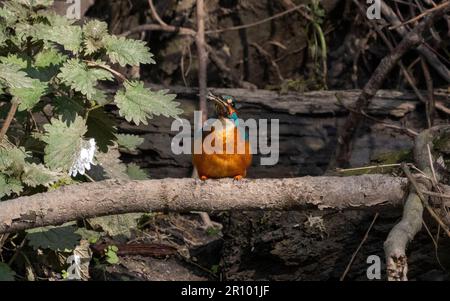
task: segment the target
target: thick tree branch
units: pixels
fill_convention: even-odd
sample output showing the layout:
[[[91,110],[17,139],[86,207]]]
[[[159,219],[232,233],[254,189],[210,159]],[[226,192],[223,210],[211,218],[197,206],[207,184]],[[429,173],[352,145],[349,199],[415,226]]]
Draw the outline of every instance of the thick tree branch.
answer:
[[[193,211],[256,210],[293,210],[312,206],[341,209],[351,207],[367,207],[384,204],[401,205],[407,183],[405,179],[383,175],[365,175],[348,177],[312,177],[277,179],[262,179],[235,181],[229,179],[202,181],[188,178],[182,179],[170,179],[127,182],[115,180],[67,186],[55,191],[18,198],[0,203],[0,233],[14,232],[35,227],[60,224],[80,218],[84,218],[133,212],[166,211],[186,212]]]

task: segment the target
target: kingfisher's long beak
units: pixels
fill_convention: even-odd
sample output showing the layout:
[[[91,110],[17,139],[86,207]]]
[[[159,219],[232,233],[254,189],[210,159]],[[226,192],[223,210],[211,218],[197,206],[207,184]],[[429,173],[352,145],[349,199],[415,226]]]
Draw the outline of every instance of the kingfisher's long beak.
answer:
[[[209,92],[207,99],[214,102],[215,104],[216,111],[219,116],[226,116],[228,112],[228,104],[220,97]]]

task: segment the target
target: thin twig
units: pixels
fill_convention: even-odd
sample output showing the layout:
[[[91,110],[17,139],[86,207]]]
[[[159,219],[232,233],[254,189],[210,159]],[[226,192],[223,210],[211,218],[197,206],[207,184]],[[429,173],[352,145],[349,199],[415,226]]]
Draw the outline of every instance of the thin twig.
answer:
[[[391,53],[383,58],[364,87],[356,103],[354,108],[356,112],[360,112],[366,108],[370,103],[372,98],[381,87],[387,76],[407,51],[421,44],[423,40],[423,32],[438,18],[442,16],[448,11],[448,7],[443,8],[435,11],[422,20],[413,30],[407,33],[399,44],[394,49]],[[347,165],[350,159],[352,148],[352,141],[354,136],[362,121],[360,113],[351,112],[346,121],[340,133],[338,141],[339,141],[335,158],[337,164],[341,166]]]
[[[4,122],[2,127],[0,131],[0,143],[2,142],[10,126],[13,119],[18,108],[19,104],[17,101],[13,100],[11,104],[11,107]]]
[[[339,104],[349,111],[356,114],[360,114],[368,119],[373,121],[384,125],[388,128],[389,128],[405,132],[411,136],[414,137],[418,135],[419,135],[419,133],[411,129],[404,127],[395,125],[376,118],[369,115],[363,110],[358,111],[344,104],[341,96],[337,92],[335,95],[337,100]]]
[[[152,17],[153,18],[162,26],[165,27],[170,26],[166,23],[165,23],[156,11],[155,6],[154,8],[153,0],[148,0]]]
[[[420,199],[427,210],[430,214],[442,228],[446,233],[450,238],[450,231],[446,224],[440,218],[429,204],[427,198],[422,194],[422,190],[419,187],[415,179],[412,175],[410,170],[408,166],[402,164],[402,168],[406,176],[409,180],[411,184],[414,188],[417,195]]]
[[[342,172],[350,172],[355,171],[368,170],[384,168],[399,167],[402,165],[399,163],[393,163],[395,164],[390,164],[376,165],[361,167],[353,168],[349,168],[345,169],[337,168],[336,171],[341,173]]]
[[[363,238],[358,247],[353,254],[343,274],[340,279],[340,281],[343,281],[348,273],[354,261],[362,246],[365,242],[367,239],[369,234],[379,215],[379,213],[377,212],[374,217],[372,221]]]
[[[189,28],[173,26],[172,25],[164,26],[157,24],[144,24],[135,27],[129,30],[122,33],[121,32],[121,36],[125,36],[126,37],[134,33],[136,33],[144,31],[160,31],[171,32],[176,33],[182,35],[193,36],[197,35],[195,31]]]
[[[416,21],[422,18],[436,10],[440,9],[450,4],[448,3],[450,2],[444,2],[440,4],[433,7],[434,8],[429,9],[418,15],[412,18],[405,22],[391,26],[388,28],[391,30],[405,25]]]
[[[207,84],[207,65],[208,55],[206,51],[205,34],[205,9],[204,0],[197,0],[197,29],[196,42],[198,58],[198,70],[199,92],[199,108],[202,113],[203,118],[202,123],[207,119],[207,108],[206,104]]]
[[[402,60],[399,60],[398,64],[405,78],[409,84],[420,101],[426,105],[427,101],[423,96],[415,84],[414,80],[407,68],[403,64]],[[376,23],[372,22],[368,22],[368,25],[376,31],[390,51],[394,51],[394,47],[391,42],[377,25]],[[435,108],[442,112],[450,115],[450,109],[445,106],[442,102],[435,102]],[[356,4],[361,15],[365,17],[365,12],[362,7],[357,0],[352,1]],[[421,59],[419,58],[414,62],[416,63]]]
[[[247,24],[220,29],[213,30],[209,30],[205,32],[207,34],[222,33],[222,32],[238,30],[256,26],[270,21],[274,19],[279,18],[283,16],[291,13],[297,10],[302,7],[305,7],[304,3],[296,6],[282,12],[274,15],[270,17]]]
[[[433,82],[429,69],[426,63],[424,58],[422,56],[421,60],[421,64],[424,76],[428,94],[428,98],[425,106],[426,108],[426,114],[428,126],[429,128],[433,126],[434,118],[434,97],[433,92],[434,94]]]
[[[105,70],[110,72],[111,73],[118,79],[121,81],[126,81],[127,79],[123,74],[113,69],[108,66],[103,64],[99,64],[95,62],[87,60],[85,60],[86,64],[90,67],[97,67]]]

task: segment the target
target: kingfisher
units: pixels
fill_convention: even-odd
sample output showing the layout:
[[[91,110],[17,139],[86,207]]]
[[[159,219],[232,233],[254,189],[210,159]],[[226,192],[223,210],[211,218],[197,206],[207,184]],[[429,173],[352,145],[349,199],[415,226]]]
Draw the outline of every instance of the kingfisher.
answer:
[[[247,170],[251,164],[252,158],[251,150],[248,135],[239,128],[239,120],[236,108],[236,102],[234,98],[230,96],[219,96],[209,93],[207,97],[208,100],[214,102],[217,118],[211,126],[209,131],[204,130],[202,136],[202,151],[200,155],[193,152],[193,163],[197,170],[200,180],[223,178],[232,178],[238,181],[247,176]],[[222,152],[215,151],[215,144],[222,139],[223,148]],[[239,151],[238,146],[245,147]],[[203,143],[206,140],[212,143]]]

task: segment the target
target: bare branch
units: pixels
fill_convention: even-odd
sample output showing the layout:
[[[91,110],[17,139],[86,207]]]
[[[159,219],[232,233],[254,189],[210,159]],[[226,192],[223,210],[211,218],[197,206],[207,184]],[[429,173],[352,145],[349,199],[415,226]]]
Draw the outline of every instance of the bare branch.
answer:
[[[0,203],[0,233],[14,232],[35,227],[60,224],[80,218],[84,218],[133,212],[170,211],[180,212],[201,211],[248,210],[294,210],[312,206],[320,208],[348,208],[367,207],[386,204],[400,205],[403,198],[406,185],[406,179],[383,175],[366,175],[346,177],[312,177],[277,179],[260,179],[236,181],[229,179],[202,181],[190,178],[153,180],[125,182],[118,180],[112,180],[68,186],[55,191],[22,197]]]

